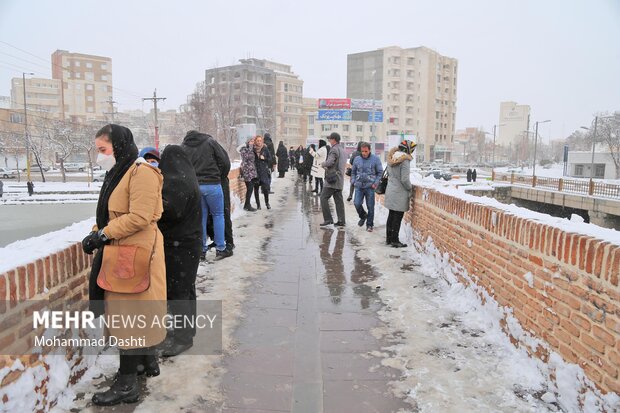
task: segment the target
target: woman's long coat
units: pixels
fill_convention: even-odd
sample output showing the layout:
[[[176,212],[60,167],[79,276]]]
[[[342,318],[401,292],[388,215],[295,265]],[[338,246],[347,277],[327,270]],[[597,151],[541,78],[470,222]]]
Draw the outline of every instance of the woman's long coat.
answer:
[[[155,346],[163,341],[166,335],[165,325],[152,325],[157,321],[165,321],[167,292],[163,237],[157,225],[163,211],[162,196],[163,177],[158,169],[146,163],[136,163],[130,167],[111,194],[108,203],[109,221],[103,232],[112,240],[110,245],[131,245],[141,247],[153,253],[150,265],[150,287],[144,292],[127,294],[105,291],[105,316],[120,315],[126,317],[130,315],[143,316],[146,321],[145,328],[108,327],[109,334],[120,339],[143,338],[145,342],[134,345],[118,345],[124,349]]]
[[[397,151],[398,148],[393,148],[389,151],[387,159],[388,181],[384,202],[384,206],[390,210],[405,212],[409,210],[410,206],[411,189],[412,187],[410,179],[410,164],[412,156],[403,152]]]

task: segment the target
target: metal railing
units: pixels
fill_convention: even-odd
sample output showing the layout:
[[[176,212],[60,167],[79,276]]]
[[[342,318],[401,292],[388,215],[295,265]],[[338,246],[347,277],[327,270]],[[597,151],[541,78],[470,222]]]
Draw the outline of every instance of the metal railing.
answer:
[[[514,185],[518,185],[542,188],[543,189],[548,189],[560,192],[574,193],[606,198],[620,198],[620,185],[594,181],[595,180],[582,180],[558,178],[553,178],[527,175],[523,175],[512,173],[504,173],[492,172],[492,181],[501,182],[507,182]]]

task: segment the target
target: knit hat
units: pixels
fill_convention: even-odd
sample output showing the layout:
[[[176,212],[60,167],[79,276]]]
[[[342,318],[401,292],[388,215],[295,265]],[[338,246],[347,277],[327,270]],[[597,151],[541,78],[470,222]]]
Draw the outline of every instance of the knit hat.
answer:
[[[152,147],[144,147],[139,153],[139,157],[141,157],[145,159],[154,159],[159,162],[160,160],[160,153],[156,148]]]
[[[401,141],[398,147],[398,151],[404,152],[408,154],[412,154],[415,149],[415,147],[418,145],[414,142],[409,140],[405,140]]]

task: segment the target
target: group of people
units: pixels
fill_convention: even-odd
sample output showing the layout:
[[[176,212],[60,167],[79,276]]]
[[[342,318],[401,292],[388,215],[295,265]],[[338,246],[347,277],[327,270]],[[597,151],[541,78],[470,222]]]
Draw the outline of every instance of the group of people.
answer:
[[[130,129],[110,123],[98,131],[95,138],[98,165],[107,171],[98,200],[95,226],[82,242],[84,252],[91,254],[95,252],[89,282],[89,299],[95,316],[108,316],[117,312],[127,316],[148,315],[162,319],[168,312],[190,317],[196,315],[196,276],[200,260],[205,258],[208,250],[215,247],[217,260],[232,256],[234,245],[230,215],[230,192],[228,179],[230,160],[224,148],[212,136],[189,130],[181,145],[168,145],[161,154],[156,148],[148,147],[139,152]],[[177,355],[192,347],[195,327],[179,327],[169,331],[161,325],[142,331],[145,340],[139,345],[119,346],[120,368],[110,389],[93,395],[95,405],[111,405],[138,400],[140,393],[137,375],[155,376],[159,374],[158,353],[164,357]],[[108,327],[109,335],[120,339],[136,335],[135,329]],[[208,237],[214,241],[207,245]]]
[[[299,147],[295,150],[291,147],[289,153],[289,163],[294,163],[304,184],[308,182],[311,186],[314,177],[314,191],[320,198],[323,221],[320,225],[321,228],[344,228],[346,224],[344,201],[343,195],[345,176],[350,176],[350,186],[347,201],[353,200],[358,216],[358,227],[366,226],[366,231],[373,232],[374,228],[375,191],[383,177],[387,179],[384,205],[389,211],[386,228],[386,244],[395,247],[406,247],[407,245],[399,241],[399,232],[404,213],[409,210],[411,189],[410,172],[410,164],[416,143],[404,139],[398,146],[391,149],[387,155],[387,166],[385,172],[380,157],[372,153],[372,148],[369,142],[359,142],[357,148],[347,159],[340,135],[335,132],[328,136],[329,146],[325,140],[320,140],[318,151],[313,143],[307,148]],[[331,197],[334,201],[337,220],[334,222],[330,206]]]

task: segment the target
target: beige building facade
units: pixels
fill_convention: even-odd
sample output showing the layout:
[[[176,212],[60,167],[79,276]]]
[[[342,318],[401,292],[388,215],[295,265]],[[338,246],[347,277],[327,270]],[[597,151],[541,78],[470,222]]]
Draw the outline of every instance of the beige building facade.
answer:
[[[75,120],[106,120],[106,114],[113,111],[111,100],[113,95],[112,84],[112,58],[78,53],[73,53],[63,50],[56,50],[52,55],[52,78],[61,82],[62,101],[65,117]]]
[[[516,148],[527,136],[527,132],[529,128],[530,114],[530,105],[520,105],[515,102],[508,101],[500,103],[499,125],[496,140],[496,145],[506,148],[511,147]]]
[[[367,52],[349,54],[347,60],[347,97],[352,98],[382,100],[384,112],[381,132],[377,129],[378,141],[385,141],[387,135],[402,134],[411,134],[417,137],[419,146],[418,161],[431,161],[437,158],[448,162],[454,149],[458,68],[457,59],[441,55],[435,51],[426,47],[408,48],[393,46]]]
[[[26,101],[28,110],[35,112],[32,116],[42,116],[53,119],[58,119],[62,118],[62,97],[61,82],[55,79],[35,78],[25,78]],[[24,102],[24,86],[23,77],[11,79],[11,103],[12,109],[21,109],[23,112]]]

